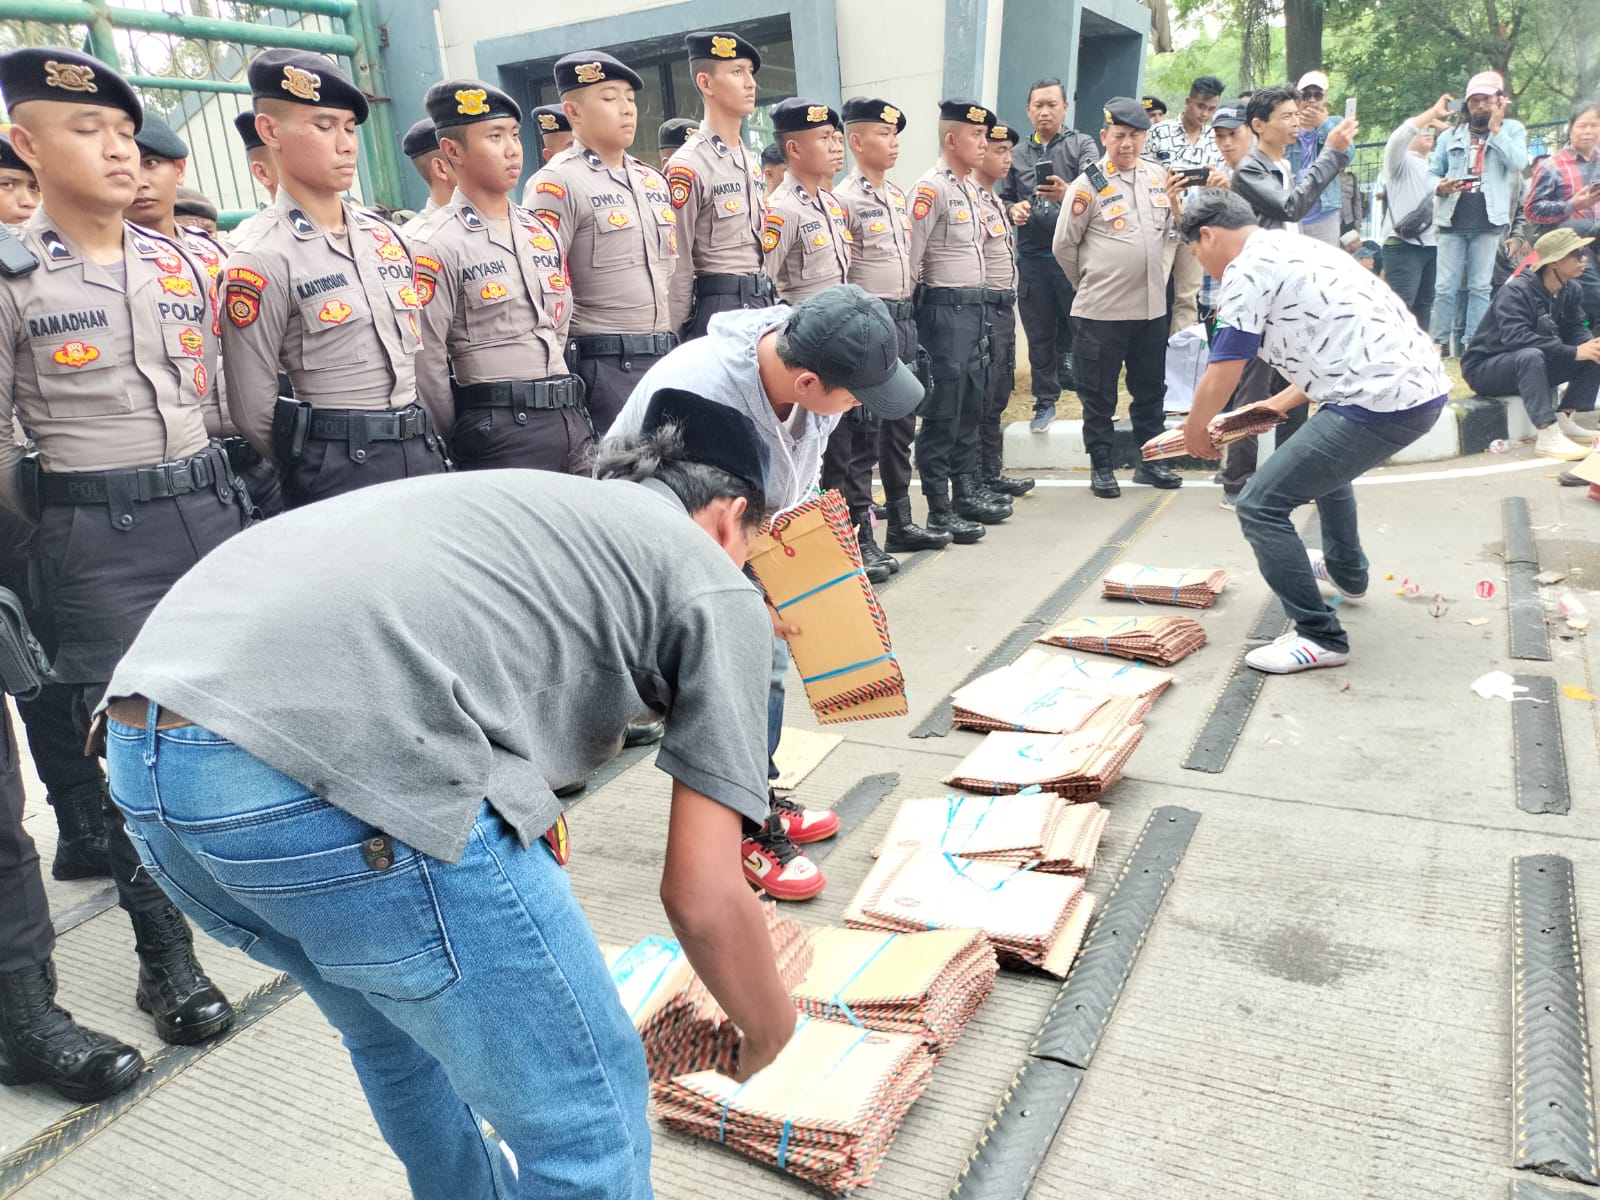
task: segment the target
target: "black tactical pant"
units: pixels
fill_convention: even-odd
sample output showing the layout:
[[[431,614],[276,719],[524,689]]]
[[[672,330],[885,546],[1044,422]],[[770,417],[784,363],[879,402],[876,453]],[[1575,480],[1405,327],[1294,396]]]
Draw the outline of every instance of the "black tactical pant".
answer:
[[[1063,356],[1074,353],[1074,327],[1070,314],[1075,294],[1059,264],[1052,256],[1018,255],[1017,303],[1028,344],[1033,393],[1036,405],[1058,403],[1061,391],[1060,366]]]
[[[1129,410],[1136,447],[1163,432],[1163,405],[1165,389],[1165,361],[1169,318],[1164,315],[1148,320],[1101,321],[1075,317],[1075,372],[1083,408],[1083,440],[1092,464],[1099,469],[1113,467],[1114,424],[1118,397],[1118,380],[1125,365],[1131,402]]]
[[[831,435],[825,449],[821,470],[821,483],[824,489],[837,489],[845,499],[853,522],[858,525],[868,520],[872,501],[871,482],[872,465],[878,456],[879,423],[872,420],[860,409],[855,409],[843,415]]]
[[[458,414],[451,440],[452,456],[460,470],[520,468],[579,474],[587,473],[589,456],[595,437],[586,412],[579,404],[557,409],[524,409],[520,414],[511,408],[487,408],[467,409]]]
[[[990,478],[1000,473],[1003,463],[1003,439],[1002,418],[1015,385],[1016,347],[1016,315],[1014,302],[1002,302],[986,305],[986,316],[990,329],[990,361],[986,386],[986,398],[980,426],[981,477]]]
[[[928,391],[918,411],[922,421],[916,435],[916,458],[925,493],[943,488],[951,477],[976,468],[978,415],[983,401],[986,368],[983,359],[985,326],[984,307],[980,299],[951,304],[938,302],[939,293],[976,294],[977,289],[935,289],[919,301],[917,311],[918,341],[930,356]],[[971,446],[962,445],[963,428],[970,434]]]
[[[912,414],[894,420],[878,422],[878,463],[886,499],[891,502],[908,496],[912,475],[911,451],[917,428],[917,415]],[[926,370],[920,362],[917,324],[908,301],[888,302],[895,318],[900,360],[917,372],[926,385]]]
[[[596,355],[580,352],[574,372],[584,383],[586,395],[586,404],[595,439],[603,439],[627,402],[640,379],[663,355],[637,354],[612,354]]]
[[[0,712],[0,826],[0,973],[21,970],[45,962],[53,953],[55,938],[43,884],[40,860],[33,841],[23,827],[24,794],[20,775],[18,750],[8,713]]]
[[[687,341],[705,334],[712,317],[721,312],[770,307],[778,301],[766,276],[744,277],[750,282],[738,291],[712,292],[704,289],[700,282],[696,281],[695,296],[689,316],[680,332],[681,340]],[[689,264],[680,260],[680,268],[688,269]],[[714,278],[727,279],[736,277],[719,276]]]
[[[353,449],[348,439],[307,439],[301,458],[289,465],[282,478],[285,508],[295,508],[370,485],[410,477],[438,474],[447,470],[442,439],[431,427],[424,434],[401,441],[371,441]]]

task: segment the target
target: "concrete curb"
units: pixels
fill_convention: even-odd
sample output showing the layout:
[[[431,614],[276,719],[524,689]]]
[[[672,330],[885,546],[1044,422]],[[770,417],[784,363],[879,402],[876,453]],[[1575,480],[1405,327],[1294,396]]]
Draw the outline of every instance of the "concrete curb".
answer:
[[[1429,433],[1397,454],[1390,461],[1397,464],[1425,463],[1484,453],[1495,440],[1519,441],[1534,438],[1535,432],[1519,397],[1475,397],[1447,402],[1446,409]],[[1089,469],[1090,461],[1083,444],[1081,420],[1056,420],[1044,434],[1033,434],[1025,420],[1012,422],[1004,431],[1004,454],[1006,467],[1021,470]],[[1115,423],[1114,467],[1128,470],[1139,462],[1139,449],[1127,419]],[[1216,471],[1216,464],[1186,457],[1164,461],[1177,470]],[[1264,438],[1259,450],[1262,462],[1272,453],[1273,438]],[[1171,429],[1182,422],[1170,416],[1165,425]]]

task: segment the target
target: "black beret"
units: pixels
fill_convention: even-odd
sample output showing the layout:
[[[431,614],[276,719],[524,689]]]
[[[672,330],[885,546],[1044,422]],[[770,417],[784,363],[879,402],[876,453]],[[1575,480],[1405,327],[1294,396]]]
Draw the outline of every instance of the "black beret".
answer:
[[[522,108],[509,94],[481,80],[458,79],[436,82],[425,95],[425,107],[436,128],[441,129],[506,118],[522,119]]]
[[[42,100],[107,107],[121,110],[131,117],[136,134],[142,127],[144,116],[142,104],[132,88],[113,68],[88,55],[60,47],[32,47],[15,50],[0,56],[0,93],[9,109],[28,101]]]
[[[752,71],[760,71],[762,60],[754,45],[739,35],[730,31],[702,31],[686,35],[685,47],[690,60],[704,59],[729,61],[742,58],[750,61]]]
[[[682,389],[669,388],[655,392],[649,400],[640,431],[648,437],[668,423],[678,425],[684,446],[684,459],[720,469],[750,485],[764,496],[771,452],[749,417],[736,409]]]
[[[0,169],[8,169],[24,171],[32,173],[32,168],[18,155],[13,146],[8,135],[0,132]]]
[[[234,119],[234,126],[247,152],[255,149],[262,148],[264,144],[256,128],[255,121],[256,114],[253,109],[246,109],[238,114]]]
[[[1156,96],[1148,95],[1142,98],[1141,105],[1147,112],[1156,111],[1166,114],[1168,110],[1166,103]]]
[[[857,96],[846,100],[842,106],[842,118],[845,123],[880,123],[893,125],[898,133],[906,128],[906,118],[902,110],[882,99]]]
[[[1106,102],[1103,111],[1106,126],[1119,125],[1139,130],[1148,130],[1151,126],[1150,116],[1140,102],[1126,97],[1114,97]]]
[[[953,121],[988,127],[995,123],[995,115],[987,109],[973,101],[957,98],[940,101],[940,121]]]
[[[556,89],[562,93],[606,82],[625,82],[637,91],[643,89],[643,80],[636,72],[614,57],[602,52],[590,50],[564,56],[555,63],[553,73]]]
[[[306,105],[352,111],[359,125],[366,121],[369,109],[366,97],[326,56],[309,52],[275,48],[264,52],[250,62],[247,75],[253,98],[282,100]]]
[[[425,117],[412,124],[402,138],[401,147],[404,158],[413,159],[438,150],[439,146],[436,126],[430,118]]]
[[[215,222],[219,215],[216,204],[208,197],[197,189],[186,186],[182,186],[177,189],[174,211],[175,216],[201,217]]]
[[[570,122],[560,105],[542,105],[532,110],[541,135],[559,132],[571,132]]]
[[[174,161],[188,158],[190,153],[189,147],[171,128],[165,121],[153,113],[146,116],[142,127],[135,139],[136,145],[141,154]]]
[[[687,118],[673,118],[662,123],[658,132],[658,148],[675,150],[682,147],[699,126],[697,121]]]
[[[771,108],[772,132],[779,134],[829,127],[842,130],[842,123],[838,113],[827,105],[803,97],[793,97],[779,102]]]
[[[1004,141],[1015,147],[1019,141],[1019,136],[1016,127],[996,122],[988,131],[988,140],[992,142]]]

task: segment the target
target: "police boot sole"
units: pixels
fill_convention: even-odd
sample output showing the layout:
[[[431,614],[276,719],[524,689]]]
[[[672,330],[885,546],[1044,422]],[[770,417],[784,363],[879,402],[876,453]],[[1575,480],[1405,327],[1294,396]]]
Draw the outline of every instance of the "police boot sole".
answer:
[[[887,550],[893,553],[910,553],[941,549],[951,544],[952,538],[948,531],[944,531],[943,536],[931,536],[926,534],[914,535],[898,538],[891,534],[886,537],[885,544]]]
[[[140,1009],[151,1016],[159,1037],[168,1044],[185,1045],[198,1043],[217,1035],[233,1025],[236,1015],[231,1005],[225,1003],[223,1011],[209,1020],[195,1024],[175,1027],[155,1014],[153,1006],[143,990],[136,992],[136,1001]]]
[[[947,529],[943,531],[951,534],[953,544],[965,545],[974,544],[983,538],[987,530],[980,524],[973,530],[965,530],[959,531]]]
[[[146,1065],[142,1057],[135,1052],[121,1068],[105,1079],[93,1084],[82,1084],[54,1076],[42,1070],[20,1066],[0,1059],[0,1086],[20,1086],[35,1083],[43,1083],[68,1100],[80,1103],[95,1102],[106,1099],[124,1090],[135,1081]]]
[[[1009,510],[1001,510],[971,505],[967,505],[956,508],[957,514],[965,520],[978,522],[985,525],[1003,523],[1011,514]]]
[[[1104,485],[1091,483],[1092,494],[1099,498],[1120,498],[1121,494],[1120,484],[1115,483]]]
[[[869,581],[875,584],[879,584],[887,581],[893,573],[885,563],[873,563],[865,565],[864,570]]]
[[[1181,477],[1164,478],[1137,471],[1134,472],[1133,483],[1144,485],[1163,490],[1170,490],[1180,488],[1183,482]]]

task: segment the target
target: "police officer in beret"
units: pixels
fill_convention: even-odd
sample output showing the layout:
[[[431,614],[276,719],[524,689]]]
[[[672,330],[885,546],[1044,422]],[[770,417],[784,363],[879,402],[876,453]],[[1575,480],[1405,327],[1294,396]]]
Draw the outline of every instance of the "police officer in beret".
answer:
[[[423,220],[413,234],[426,337],[418,368],[419,389],[430,406],[449,404],[453,389],[456,412],[451,454],[460,469],[519,467],[579,472],[593,439],[580,381],[568,372],[565,355],[573,302],[570,276],[557,229],[511,199],[522,171],[521,108],[508,94],[480,80],[455,79],[433,85],[425,100],[458,183],[450,202]]]
[[[38,206],[40,201],[39,187],[32,171],[15,151],[8,135],[0,132],[0,225],[15,226],[23,224]]]
[[[1113,439],[1119,377],[1125,364],[1135,447],[1163,432],[1164,368],[1168,333],[1167,280],[1176,248],[1173,205],[1165,169],[1142,159],[1151,118],[1138,100],[1114,97],[1105,106],[1101,137],[1107,157],[1090,166],[1069,187],[1069,210],[1058,223],[1053,250],[1076,294],[1073,307],[1076,374],[1083,406],[1083,439],[1091,461],[1091,491],[1101,499],[1121,495],[1114,471]],[[1133,481],[1162,489],[1181,487],[1181,478],[1163,463],[1138,463]]]
[[[743,118],[754,111],[761,58],[755,46],[732,32],[703,31],[685,38],[692,76],[704,102],[705,119],[665,171],[673,205],[678,212],[679,264],[671,288],[673,320],[686,340],[703,334],[713,314],[731,309],[768,307],[775,300],[771,279],[762,269],[762,182],[754,156],[740,139]]]
[[[402,154],[410,160],[428,189],[429,197],[421,211],[401,226],[402,233],[410,236],[423,218],[449,202],[455,187],[455,175],[449,160],[440,149],[436,128],[430,118],[424,117],[413,124],[401,139]]]
[[[658,152],[662,168],[666,167],[676,152],[681,149],[688,139],[698,127],[698,123],[689,118],[672,118],[661,123],[658,129]]]
[[[985,305],[991,340],[989,371],[985,383],[984,402],[979,417],[980,481],[993,493],[1012,497],[1024,495],[1036,485],[1032,478],[1007,476],[1003,472],[1003,432],[1001,421],[1015,383],[1017,269],[1013,231],[996,188],[1011,170],[1013,150],[1019,139],[1015,127],[996,122],[988,131],[985,157],[975,172],[983,231],[983,255],[985,267]]]
[[[215,202],[198,189],[191,186],[181,185],[177,190],[173,211],[182,228],[198,232],[215,242],[220,213]]]
[[[603,437],[645,370],[679,343],[671,321],[669,287],[677,256],[677,216],[661,173],[626,152],[636,136],[636,92],[644,85],[637,73],[610,55],[590,50],[563,57],[554,66],[555,83],[574,133],[574,143],[545,166],[533,179],[534,212],[559,233],[567,250],[573,305],[569,358],[587,391],[587,407],[597,436]]]
[[[575,136],[568,117],[562,105],[558,104],[538,106],[531,111],[540,136],[542,162],[547,163],[571,146]]]
[[[271,154],[262,141],[256,129],[254,108],[237,113],[233,123],[245,149],[247,162],[251,176],[266,193],[269,204],[276,196],[279,179],[277,169]],[[240,223],[233,233],[233,240],[237,241]]]
[[[787,174],[786,160],[781,145],[774,143],[764,147],[760,153],[759,160],[765,194],[769,196],[781,185]]]
[[[35,522],[32,607],[52,652],[54,678],[74,688],[80,735],[117,662],[167,588],[205,553],[241,529],[246,519],[237,482],[206,428],[218,399],[212,384],[217,358],[205,270],[182,243],[126,223],[122,215],[139,188],[140,103],[126,81],[99,61],[70,50],[45,46],[0,54],[0,92],[13,119],[13,147],[38,176],[43,202],[20,233],[22,245],[38,264],[29,274],[0,274],[0,429],[20,420],[37,447],[37,470],[19,471],[22,449],[9,438],[0,439],[0,506]],[[78,1028],[53,1002],[52,934],[35,856],[21,826],[21,796],[7,730],[0,783],[0,1060],[5,1084],[42,1080],[76,1101],[99,1099],[130,1083],[142,1064],[129,1048]],[[143,867],[120,818],[104,825],[119,901],[132,920],[140,969],[136,998],[165,1041],[188,1043],[211,1037],[233,1023],[233,1008],[199,968],[186,921]]]
[[[357,128],[369,114],[365,96],[323,55],[276,49],[257,56],[248,69],[260,134],[278,166],[282,180],[274,204],[251,221],[225,268],[223,339],[230,377],[229,408],[238,427],[283,473],[286,506],[292,507],[373,483],[446,470],[442,444],[454,418],[447,398],[432,397],[431,410],[419,404],[415,362],[421,343],[419,316],[422,300],[409,251],[395,226],[341,197],[356,178]],[[279,366],[292,382],[295,400],[280,399]]]

